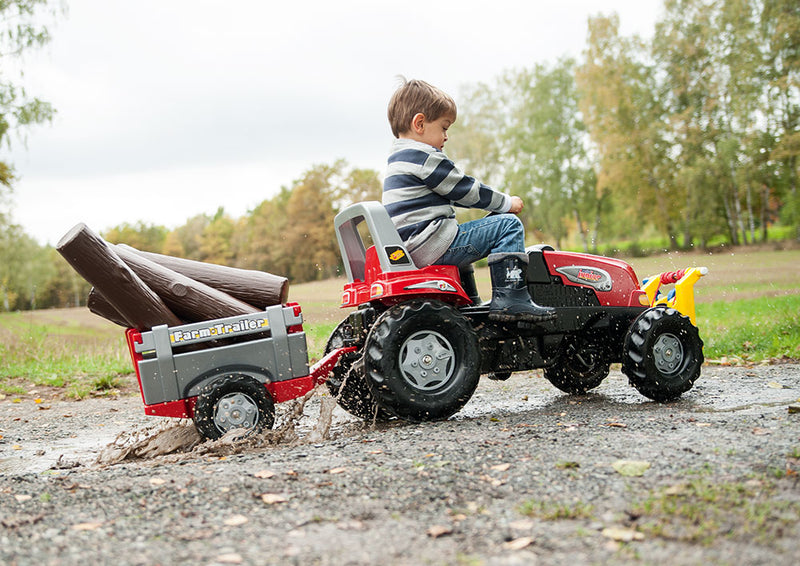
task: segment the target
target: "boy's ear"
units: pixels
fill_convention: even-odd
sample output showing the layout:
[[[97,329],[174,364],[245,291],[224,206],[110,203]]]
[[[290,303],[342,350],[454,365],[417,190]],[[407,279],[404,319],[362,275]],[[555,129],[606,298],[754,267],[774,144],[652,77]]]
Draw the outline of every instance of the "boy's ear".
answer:
[[[412,123],[411,124],[412,130],[419,134],[423,134],[424,127],[425,117],[423,113],[416,113],[412,119]]]

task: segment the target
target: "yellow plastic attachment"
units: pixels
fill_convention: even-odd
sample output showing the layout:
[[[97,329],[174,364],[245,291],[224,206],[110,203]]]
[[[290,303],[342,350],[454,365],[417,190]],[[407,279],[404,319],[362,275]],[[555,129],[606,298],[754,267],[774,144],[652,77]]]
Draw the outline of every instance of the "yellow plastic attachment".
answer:
[[[665,305],[675,309],[689,317],[691,322],[696,326],[695,303],[693,289],[694,285],[700,278],[708,273],[708,269],[704,267],[692,267],[687,269],[682,277],[675,283],[673,297],[662,295],[659,291],[661,284],[661,274],[646,279],[641,288],[646,294],[652,306]]]

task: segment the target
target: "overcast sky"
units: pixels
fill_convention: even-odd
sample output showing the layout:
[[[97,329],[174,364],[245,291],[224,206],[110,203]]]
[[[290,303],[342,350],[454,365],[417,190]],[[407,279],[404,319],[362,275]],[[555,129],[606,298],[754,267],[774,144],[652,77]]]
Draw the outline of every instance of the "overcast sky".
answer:
[[[314,1],[94,0],[67,0],[68,13],[51,26],[53,41],[23,61],[28,92],[53,103],[58,112],[53,122],[27,131],[27,148],[14,139],[11,157],[19,177],[13,196],[12,219],[43,244],[54,244],[75,224],[82,221],[98,232],[127,221],[178,227],[195,214],[215,212],[220,205],[236,218],[296,179],[312,165],[343,158],[355,166],[382,170],[392,137],[386,118],[386,106],[400,74],[429,81],[457,98],[464,85],[492,81],[505,70],[553,61],[564,55],[579,57],[585,46],[589,15],[618,13],[623,34],[650,37],[661,10],[661,0],[459,1]]]

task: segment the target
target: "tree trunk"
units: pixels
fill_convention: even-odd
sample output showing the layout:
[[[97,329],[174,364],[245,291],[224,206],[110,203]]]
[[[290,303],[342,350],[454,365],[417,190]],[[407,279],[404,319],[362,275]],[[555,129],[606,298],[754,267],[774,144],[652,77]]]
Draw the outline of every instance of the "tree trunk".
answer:
[[[173,326],[181,324],[181,320],[167,307],[163,300],[144,283],[120,258],[110,245],[85,225],[81,223],[72,228],[58,243],[57,250],[74,269],[103,295],[132,327],[143,330],[162,324]]]
[[[116,253],[144,282],[160,296],[171,310],[184,320],[193,322],[240,315],[257,313],[261,310],[218,290],[163,266],[150,260],[126,246],[113,246]]]
[[[187,277],[216,289],[262,310],[268,306],[287,303],[289,285],[286,278],[259,271],[242,269],[206,263],[148,252],[140,251],[125,245],[117,245],[118,248],[128,250]]]

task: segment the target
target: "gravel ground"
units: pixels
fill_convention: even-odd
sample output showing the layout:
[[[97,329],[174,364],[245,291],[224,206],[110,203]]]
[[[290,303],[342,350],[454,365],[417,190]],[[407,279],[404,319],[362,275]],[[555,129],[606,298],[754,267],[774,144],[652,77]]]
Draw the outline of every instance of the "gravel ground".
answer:
[[[563,395],[536,373],[515,374],[506,382],[483,381],[464,411],[445,422],[367,426],[335,408],[329,432],[322,426],[330,398],[312,397],[299,420],[290,419],[291,406],[281,406],[285,435],[272,435],[257,446],[222,442],[198,444],[191,424],[143,416],[140,397],[71,401],[0,400],[0,560],[2,564],[510,564],[800,564],[800,495],[797,478],[800,454],[800,365],[788,364],[747,368],[705,366],[699,383],[678,402],[657,405],[640,396],[617,370],[590,396]],[[170,442],[183,451],[159,455]]]

